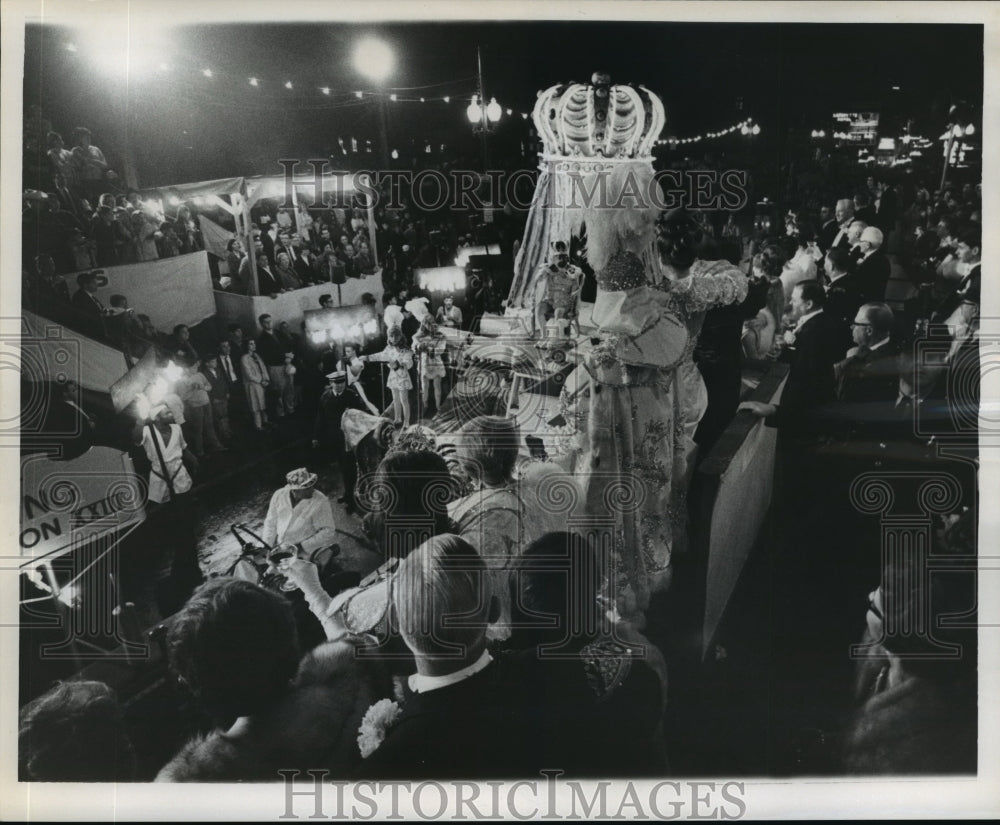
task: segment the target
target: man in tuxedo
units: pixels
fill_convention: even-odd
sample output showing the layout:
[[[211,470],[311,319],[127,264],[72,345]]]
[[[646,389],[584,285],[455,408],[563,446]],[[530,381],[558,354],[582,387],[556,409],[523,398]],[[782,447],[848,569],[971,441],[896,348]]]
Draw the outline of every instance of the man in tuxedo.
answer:
[[[743,402],[739,408],[766,417],[783,429],[801,431],[809,426],[809,417],[813,410],[834,401],[835,395],[834,364],[838,356],[837,333],[824,311],[826,293],[817,280],[799,282],[792,290],[790,318],[797,323],[793,330],[785,333],[785,346],[780,359],[789,364],[790,370],[781,398],[780,406],[756,401]]]
[[[469,779],[510,777],[524,772],[525,761],[519,757],[524,740],[515,703],[500,687],[500,666],[486,648],[486,626],[499,617],[499,604],[490,591],[490,582],[483,559],[467,541],[451,534],[430,538],[400,563],[391,594],[401,636],[415,658],[416,672],[407,679],[401,713],[375,751],[364,762],[360,774],[366,777],[419,779],[458,776]]]
[[[104,325],[105,307],[96,294],[99,288],[97,272],[91,271],[81,273],[77,277],[78,290],[72,295],[71,302],[79,325],[80,331],[93,338],[100,340],[106,337]]]
[[[863,254],[860,248],[860,243],[861,235],[868,226],[865,222],[854,218],[848,226],[846,247],[849,253],[851,267],[855,268]]]
[[[826,289],[825,311],[836,330],[838,341],[842,343],[844,350],[852,344],[850,324],[858,309],[864,302],[864,297],[858,281],[858,275],[851,271],[851,264],[848,252],[842,246],[828,250],[825,261],[825,271],[829,280]]]
[[[830,240],[827,248],[839,246],[850,246],[847,235],[849,226],[854,218],[854,207],[853,202],[849,199],[842,199],[837,201],[835,209],[835,217],[838,227],[837,231]]]
[[[874,225],[876,218],[876,214],[875,210],[871,205],[871,196],[866,192],[860,192],[854,196],[855,219],[863,221],[867,225]]]
[[[820,225],[821,227],[818,239],[818,244],[824,253],[830,248],[833,241],[839,231],[839,225],[828,206],[822,206],[820,209]]]
[[[884,301],[887,287],[891,272],[891,266],[888,258],[882,250],[884,236],[881,230],[873,226],[868,226],[862,231],[858,245],[860,256],[855,266],[855,273],[865,301],[875,303]]]

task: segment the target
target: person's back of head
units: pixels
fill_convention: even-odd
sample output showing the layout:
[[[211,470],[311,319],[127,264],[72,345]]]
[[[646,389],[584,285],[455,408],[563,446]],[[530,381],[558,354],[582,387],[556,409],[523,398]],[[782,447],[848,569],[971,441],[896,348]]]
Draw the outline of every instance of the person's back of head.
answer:
[[[496,618],[496,600],[492,598],[485,563],[473,546],[457,535],[445,534],[429,539],[402,561],[392,586],[392,602],[402,637],[417,660],[420,671],[422,661],[430,664],[441,675],[459,670],[478,659],[485,648],[487,625]]]
[[[135,776],[135,756],[121,708],[112,689],[101,681],[72,681],[59,684],[23,707],[19,715],[18,744],[19,781],[107,782],[128,781]]]
[[[230,578],[218,578],[201,585],[175,617],[167,638],[170,666],[213,716],[224,722],[259,712],[282,695],[295,672],[299,659],[297,632],[290,603],[279,595],[249,582]]]
[[[456,497],[457,483],[449,472],[445,458],[431,449],[417,449],[407,450],[393,449],[382,459],[368,492],[372,499],[374,538],[387,557],[404,557],[429,537],[446,532],[451,527],[446,506]]]
[[[831,275],[836,274],[846,274],[850,266],[850,256],[848,251],[842,247],[833,247],[827,251],[827,257],[831,271],[827,274]]]
[[[607,619],[598,602],[598,596],[609,569],[592,543],[579,534],[568,532],[552,532],[542,536],[525,548],[518,561],[517,575],[511,578],[512,618],[516,629],[512,635],[516,647],[528,647],[542,642],[575,648],[610,628],[603,626]]]
[[[497,485],[512,479],[520,444],[520,429],[515,420],[504,417],[483,415],[472,419],[461,427],[458,454],[466,474],[474,480],[490,485]]]

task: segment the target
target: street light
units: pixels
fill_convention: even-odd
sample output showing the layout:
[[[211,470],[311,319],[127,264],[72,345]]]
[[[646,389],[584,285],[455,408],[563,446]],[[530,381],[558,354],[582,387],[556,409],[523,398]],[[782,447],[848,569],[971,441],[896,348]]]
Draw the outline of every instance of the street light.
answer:
[[[354,51],[354,67],[362,75],[377,83],[382,83],[391,75],[395,66],[395,56],[392,50],[385,42],[373,37],[367,37],[358,42]]]
[[[377,84],[381,84],[392,75],[395,65],[395,54],[387,43],[374,37],[365,37],[356,44],[353,55],[353,64],[357,72]],[[388,130],[385,94],[378,94],[379,122],[379,143],[381,164],[387,167],[389,163]],[[355,95],[360,99],[364,97],[363,92],[359,91]]]

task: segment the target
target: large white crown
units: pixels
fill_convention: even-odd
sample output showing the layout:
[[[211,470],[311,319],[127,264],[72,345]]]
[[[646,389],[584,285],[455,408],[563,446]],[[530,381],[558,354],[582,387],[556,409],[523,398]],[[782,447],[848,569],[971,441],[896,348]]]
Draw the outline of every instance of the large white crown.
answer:
[[[543,159],[551,160],[577,158],[632,160],[650,158],[652,148],[665,124],[664,108],[659,96],[642,86],[610,85],[610,75],[595,72],[589,84],[558,84],[540,93],[533,111],[533,120],[543,143]]]

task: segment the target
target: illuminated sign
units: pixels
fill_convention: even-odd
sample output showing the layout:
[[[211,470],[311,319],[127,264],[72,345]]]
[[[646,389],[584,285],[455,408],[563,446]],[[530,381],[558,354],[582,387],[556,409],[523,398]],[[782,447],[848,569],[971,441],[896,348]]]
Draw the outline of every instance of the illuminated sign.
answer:
[[[380,329],[374,308],[369,305],[361,304],[346,307],[310,310],[305,311],[304,316],[306,338],[314,348],[326,348],[331,344],[354,343],[363,348],[370,342],[379,337]]]
[[[451,267],[418,268],[414,270],[415,279],[417,284],[420,288],[433,292],[449,293],[464,290],[466,286],[466,274],[463,266],[449,266]]]
[[[874,143],[878,132],[879,112],[839,112],[832,115],[833,119],[837,124],[837,132],[841,133],[841,139],[856,143]]]

